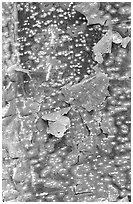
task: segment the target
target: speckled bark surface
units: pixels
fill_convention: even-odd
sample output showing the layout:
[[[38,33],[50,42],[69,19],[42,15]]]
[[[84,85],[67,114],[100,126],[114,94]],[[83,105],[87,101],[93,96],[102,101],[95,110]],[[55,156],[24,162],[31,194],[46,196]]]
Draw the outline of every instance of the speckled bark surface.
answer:
[[[130,113],[131,105],[131,6],[130,2],[90,2],[46,2],[4,2],[2,5],[2,47],[3,51],[2,56],[2,131],[2,146],[3,170],[2,181],[3,201],[22,202],[124,202],[131,202],[131,165],[130,161],[131,141]]]

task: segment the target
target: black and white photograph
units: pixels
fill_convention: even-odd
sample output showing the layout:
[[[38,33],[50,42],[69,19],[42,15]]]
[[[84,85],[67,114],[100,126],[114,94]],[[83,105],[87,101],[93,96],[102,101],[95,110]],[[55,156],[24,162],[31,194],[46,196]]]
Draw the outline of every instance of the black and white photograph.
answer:
[[[1,58],[2,64],[2,141],[2,169],[1,167],[2,175],[2,198],[1,202],[63,202],[131,202],[131,81],[131,1],[123,1],[119,2],[113,1],[80,1],[17,1],[5,1],[1,2],[2,24],[1,22],[2,48]]]

